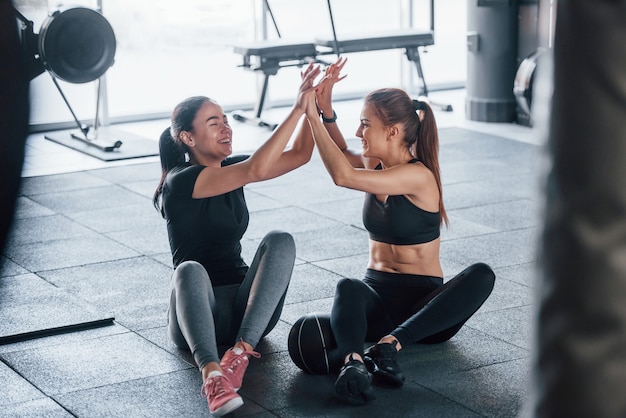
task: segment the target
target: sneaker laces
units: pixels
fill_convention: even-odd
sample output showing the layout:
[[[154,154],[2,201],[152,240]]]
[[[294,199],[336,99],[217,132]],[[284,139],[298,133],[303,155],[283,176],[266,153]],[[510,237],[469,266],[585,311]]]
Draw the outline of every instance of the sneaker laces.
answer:
[[[232,373],[235,373],[238,368],[243,364],[248,362],[248,355],[256,358],[260,358],[261,354],[257,352],[250,350],[251,351],[246,350],[241,352],[242,353],[237,354],[233,351],[234,357],[226,367],[227,370]]]
[[[218,375],[207,379],[202,386],[201,391],[201,395],[205,398],[224,392],[225,390],[223,386],[223,382],[226,378],[222,375]]]
[[[248,357],[251,356],[256,358],[260,358],[261,354],[255,351],[251,350],[243,350],[240,354],[235,353],[235,349],[234,347],[229,350],[233,357],[230,359],[230,364],[219,364],[224,368],[228,369],[229,372],[234,373],[237,369],[240,366],[244,363],[248,361]],[[241,337],[240,341],[243,345],[243,340]]]

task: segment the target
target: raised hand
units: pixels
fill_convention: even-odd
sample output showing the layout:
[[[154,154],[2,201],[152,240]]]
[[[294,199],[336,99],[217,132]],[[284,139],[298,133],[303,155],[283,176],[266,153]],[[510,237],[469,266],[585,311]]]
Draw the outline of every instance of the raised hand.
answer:
[[[321,71],[320,66],[310,62],[306,69],[301,72],[301,77],[302,81],[298,91],[298,93],[295,104],[295,107],[300,110],[304,113],[306,111],[308,98],[310,96],[315,97],[314,91],[317,86],[314,83],[315,79],[320,75]]]
[[[319,112],[316,99],[316,94],[307,94],[306,105],[306,114],[308,118],[312,118],[319,119]],[[316,87],[320,86],[319,85],[319,84],[315,86]]]
[[[316,96],[319,109],[324,112],[332,113],[332,91],[334,84],[344,79],[347,76],[340,74],[348,58],[339,57],[335,63],[329,65],[325,70],[325,75],[316,88]]]

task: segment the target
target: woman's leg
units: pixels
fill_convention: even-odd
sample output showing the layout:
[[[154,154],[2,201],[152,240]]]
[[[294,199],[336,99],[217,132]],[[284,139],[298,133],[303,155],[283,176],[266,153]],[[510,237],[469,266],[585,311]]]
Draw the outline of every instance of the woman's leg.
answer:
[[[201,372],[203,381],[201,392],[207,399],[210,412],[215,416],[221,416],[243,405],[243,400],[236,392],[234,387],[220,367],[216,338],[214,318],[215,298],[209,276],[202,265],[193,261],[186,261],[177,267],[172,278],[172,287],[168,318],[168,327],[170,336],[177,346],[190,349],[195,361]]]
[[[478,263],[468,268],[443,285],[438,278],[423,276],[416,278],[396,276],[376,278],[385,273],[372,272],[373,276],[368,276],[367,280],[377,282],[374,286],[381,295],[387,310],[393,313],[394,321],[402,323],[388,334],[381,337],[378,343],[368,348],[365,353],[365,361],[376,382],[397,387],[402,386],[405,379],[396,360],[397,353],[402,347],[415,342],[431,343],[444,341],[452,337],[483,303],[492,291],[495,278],[492,270],[486,264]],[[417,289],[421,294],[428,292],[415,306],[410,299]],[[382,280],[389,282],[383,286]],[[400,284],[403,280],[407,284]]]
[[[375,291],[379,297],[381,308],[386,314],[387,321],[383,322],[370,320],[366,337],[367,341],[378,341],[378,343],[368,348],[364,354],[364,361],[373,378],[374,383],[399,387],[403,385],[405,379],[396,361],[397,352],[399,347],[395,338],[389,334],[396,326],[414,313],[413,307],[416,301],[421,299],[443,285],[443,278],[429,276],[397,274],[368,269],[364,278],[364,282]]]
[[[234,324],[240,324],[235,341],[243,340],[253,348],[257,345],[261,338],[269,333],[279,320],[282,310],[285,297],[292,274],[295,261],[295,242],[290,234],[280,231],[272,231],[267,234],[261,242],[251,265],[236,295],[234,309]]]
[[[340,358],[342,366],[335,384],[335,391],[339,398],[351,404],[363,404],[375,398],[370,385],[371,378],[363,362],[363,346],[368,329],[368,322],[391,321],[383,309],[383,304],[378,294],[369,286],[361,280],[348,278],[343,278],[337,283],[334,302],[331,310],[330,323],[337,346],[328,357]]]
[[[393,324],[385,311],[380,296],[368,285],[361,280],[350,278],[343,278],[338,281],[330,317],[331,326],[339,352],[339,356],[342,360],[351,353],[355,353],[362,357],[364,343],[368,334],[368,328],[384,329],[393,330]]]
[[[261,357],[254,349],[262,337],[271,331],[278,321],[281,314],[284,300],[291,277],[295,260],[295,244],[292,236],[288,233],[277,231],[272,231],[266,235],[260,244],[255,256],[242,283],[236,293],[233,309],[232,327],[238,327],[234,346],[227,351],[222,358],[220,364],[236,391],[241,387],[244,375],[248,365],[250,356]]]
[[[489,266],[483,263],[477,263],[467,268],[426,297],[420,301],[417,312],[390,333],[399,342],[401,347],[420,341],[428,342],[443,341],[452,337],[461,327],[480,307],[491,293],[495,282],[495,274]]]
[[[179,265],[173,273],[171,285],[171,296],[168,315],[168,329],[171,340],[179,347],[190,350],[200,371],[210,362],[219,363],[219,356],[216,341],[213,306],[215,306],[215,298],[209,276],[202,265],[193,261],[188,261]]]

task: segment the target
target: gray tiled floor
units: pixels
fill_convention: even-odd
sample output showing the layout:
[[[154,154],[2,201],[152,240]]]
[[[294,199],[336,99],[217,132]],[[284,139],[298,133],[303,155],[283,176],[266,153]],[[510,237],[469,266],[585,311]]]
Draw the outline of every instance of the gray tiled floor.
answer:
[[[527,391],[531,350],[535,248],[540,228],[538,163],[541,147],[532,129],[510,124],[484,124],[464,120],[460,92],[440,93],[440,97],[456,102],[453,114],[438,112],[444,192],[452,226],[442,234],[442,262],[447,279],[475,261],[486,261],[496,270],[497,282],[491,297],[454,338],[445,344],[408,346],[399,357],[408,380],[402,389],[376,388],[377,400],[369,405],[355,408],[340,404],[332,397],[332,377],[305,375],[290,361],[286,340],[291,326],[305,312],[329,312],[336,281],[343,276],[361,277],[367,261],[367,236],[360,219],[362,193],[334,187],[316,153],[310,164],[279,179],[246,187],[252,222],[244,239],[244,255],[249,260],[264,233],[277,227],[289,231],[295,236],[298,258],[281,320],[258,348],[264,357],[253,361],[240,392],[246,401],[234,416],[267,416],[514,417],[522,407]],[[112,325],[0,345],[0,416],[160,417],[209,416],[205,401],[200,395],[200,377],[187,352],[179,351],[168,339],[165,329],[169,277],[171,268],[165,225],[151,205],[151,194],[159,178],[159,164],[155,158],[105,164],[34,136],[30,140],[14,234],[3,254],[4,268],[0,275],[1,336],[114,316]],[[351,133],[350,121],[357,121],[359,103],[338,103],[344,132]],[[235,123],[235,136],[245,136],[248,144],[268,134],[261,129]],[[143,124],[144,135],[156,138],[165,121]],[[54,153],[53,161],[47,165],[41,153]],[[283,110],[274,108],[268,115],[280,115]]]

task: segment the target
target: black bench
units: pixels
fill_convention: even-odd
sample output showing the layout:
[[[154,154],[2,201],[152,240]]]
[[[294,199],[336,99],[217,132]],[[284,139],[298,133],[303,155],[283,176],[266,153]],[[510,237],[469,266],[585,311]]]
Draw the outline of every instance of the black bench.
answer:
[[[264,80],[262,89],[257,99],[254,111],[254,117],[250,118],[242,113],[234,112],[232,117],[236,120],[244,122],[250,122],[273,130],[277,125],[260,120],[261,115],[263,108],[269,82],[269,77],[276,74],[280,68],[291,66],[300,66],[306,64],[312,60],[317,60],[318,53],[315,43],[311,42],[295,43],[286,42],[282,40],[275,41],[263,41],[253,42],[246,44],[234,46],[234,52],[243,55],[243,64],[240,66],[252,71],[260,71],[264,73]]]
[[[233,117],[237,120],[247,122],[274,129],[276,125],[261,120],[261,116],[267,91],[270,76],[276,75],[279,69],[288,66],[301,66],[311,61],[327,64],[318,57],[330,54],[340,55],[350,53],[394,49],[404,49],[409,61],[414,63],[421,84],[419,95],[428,96],[428,88],[424,78],[419,52],[419,48],[434,45],[434,0],[430,0],[430,30],[420,30],[410,29],[378,33],[374,35],[337,39],[334,24],[330,0],[327,0],[332,29],[333,37],[328,39],[319,38],[312,42],[286,42],[281,39],[274,41],[259,41],[233,47],[234,52],[243,55],[243,62],[242,67],[252,71],[262,71],[264,75],[264,83],[256,104],[253,119],[238,112],[233,112]],[[452,106],[431,103],[446,111],[452,111]],[[267,0],[265,4],[271,16],[279,36],[279,32],[268,4]]]
[[[419,95],[428,96],[428,88],[424,77],[420,59],[419,48],[434,45],[434,30],[398,30],[398,31],[379,33],[375,36],[371,36],[343,38],[340,41],[334,38],[330,39],[319,38],[315,40],[315,44],[321,47],[329,48],[339,55],[349,53],[394,49],[405,49],[408,60],[414,63],[419,78],[421,83]],[[445,105],[443,110],[450,111],[452,110],[451,106]]]
[[[341,40],[317,38],[314,43],[319,46],[331,48],[336,53],[335,49],[338,48],[339,54],[368,51],[408,48],[414,48],[434,45],[434,35],[432,30],[423,31],[415,30],[400,30],[394,31],[377,33],[376,36],[353,36],[349,38],[342,38]]]

